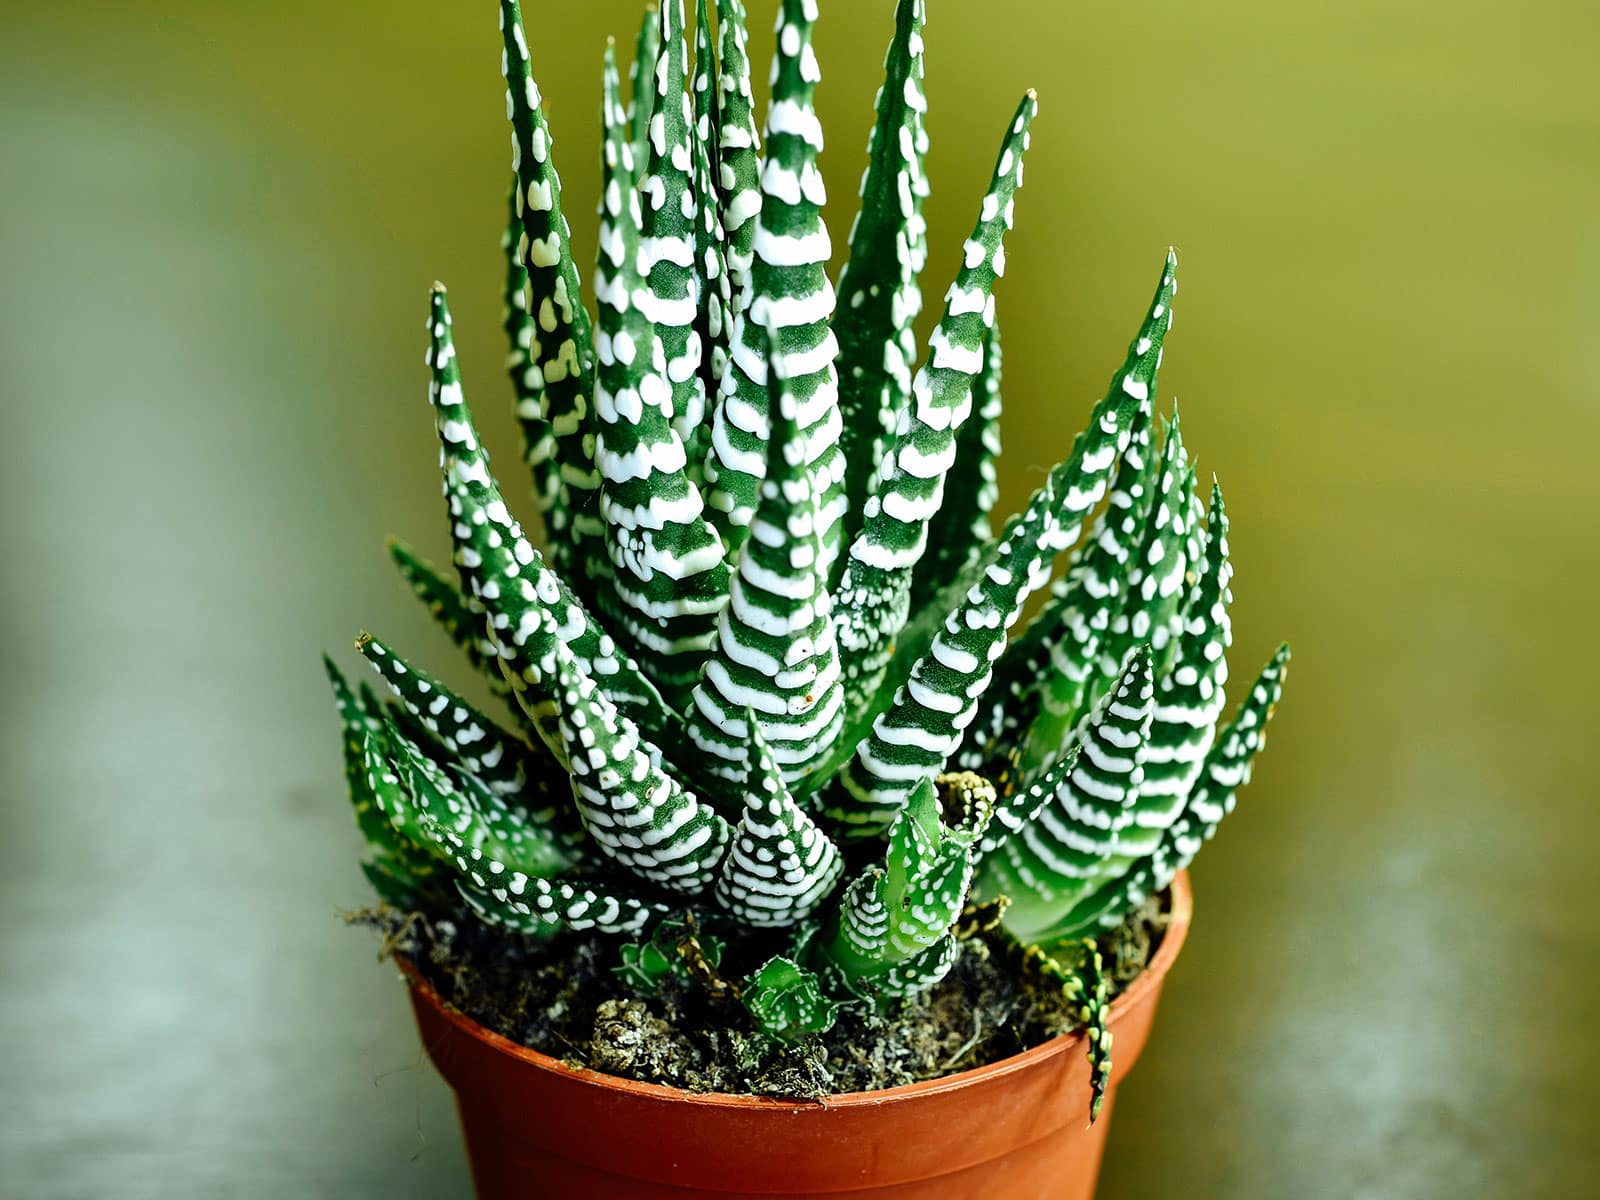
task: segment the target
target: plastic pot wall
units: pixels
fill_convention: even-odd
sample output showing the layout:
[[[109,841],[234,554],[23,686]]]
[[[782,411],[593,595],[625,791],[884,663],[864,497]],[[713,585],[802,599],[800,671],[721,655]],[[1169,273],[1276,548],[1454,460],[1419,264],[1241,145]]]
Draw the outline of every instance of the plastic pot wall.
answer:
[[[1188,877],[1181,873],[1172,886],[1172,921],[1149,967],[1112,1006],[1114,1078],[1098,1122],[1088,1125],[1089,1073],[1082,1036],[1062,1037],[1001,1062],[926,1083],[804,1104],[743,1096],[695,1094],[576,1069],[503,1038],[447,1006],[410,965],[403,962],[424,1047],[456,1095],[479,1200],[681,1200],[688,1197],[889,1200],[1087,1200],[1092,1197],[1119,1086],[1126,1080],[1148,1038],[1162,983],[1184,942],[1193,909]]]

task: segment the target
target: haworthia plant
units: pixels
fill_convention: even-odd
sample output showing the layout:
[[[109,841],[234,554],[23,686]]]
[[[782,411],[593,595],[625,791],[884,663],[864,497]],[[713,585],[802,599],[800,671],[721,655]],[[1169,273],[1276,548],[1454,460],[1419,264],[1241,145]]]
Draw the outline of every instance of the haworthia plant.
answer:
[[[1177,281],[1171,252],[1126,356],[1068,454],[1018,514],[992,533],[1002,395],[996,292],[1037,101],[1030,91],[1008,119],[970,238],[948,252],[953,272],[920,369],[911,370],[926,251],[923,0],[897,4],[861,200],[835,302],[819,155],[814,0],[779,0],[771,101],[758,133],[742,0],[647,10],[638,37],[628,106],[613,45],[604,53],[600,215],[593,315],[583,303],[534,58],[517,0],[500,0],[514,163],[504,297],[511,383],[546,546],[541,554],[510,510],[467,402],[444,288],[428,296],[428,364],[456,579],[393,541],[400,573],[513,716],[509,729],[388,643],[364,634],[357,645],[391,695],[351,687],[330,662],[352,804],[371,851],[365,870],[385,900],[407,908],[460,909],[510,931],[588,930],[637,938],[619,950],[619,979],[648,994],[688,944],[703,967],[716,969],[730,928],[766,947],[754,971],[718,982],[766,1036],[794,1040],[827,1030],[845,1006],[885,1006],[938,983],[961,953],[958,917],[971,896],[1006,899],[1004,926],[1063,989],[1088,1030],[1097,1110],[1110,1068],[1106,972],[1091,943],[1186,866],[1236,802],[1281,692],[1288,648],[1279,651],[1224,727],[1232,568],[1221,488],[1204,504],[1176,417],[1159,418],[1155,389]],[[1068,567],[1027,629],[1010,639],[1024,605],[1070,549]]]

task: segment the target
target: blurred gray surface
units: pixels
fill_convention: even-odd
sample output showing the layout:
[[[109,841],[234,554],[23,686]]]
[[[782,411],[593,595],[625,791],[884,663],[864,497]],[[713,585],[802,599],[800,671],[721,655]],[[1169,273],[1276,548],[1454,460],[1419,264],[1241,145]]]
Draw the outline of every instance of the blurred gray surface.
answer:
[[[1069,439],[1125,345],[1168,240],[1185,255],[1163,391],[1183,396],[1186,437],[1228,488],[1238,570],[1235,675],[1244,678],[1286,634],[1297,650],[1288,696],[1255,787],[1196,869],[1197,926],[1167,990],[1153,1045],[1119,1098],[1103,1196],[1564,1197],[1591,1193],[1599,1096],[1593,692],[1600,488],[1594,471],[1600,126],[1592,5],[1539,0],[1508,25],[1493,4],[1277,5],[934,3],[928,34],[932,154],[930,304],[941,295],[1016,93],[1037,84],[1043,101],[1000,304],[1007,326],[1005,505],[1014,508]],[[5,403],[4,835],[0,837],[0,1195],[24,1197],[449,1197],[469,1194],[449,1094],[420,1057],[400,985],[337,913],[365,901],[318,654],[369,626],[460,680],[452,654],[388,572],[383,534],[445,548],[421,365],[424,288],[437,275],[451,284],[467,381],[511,492],[521,492],[498,339],[497,244],[506,156],[492,6],[404,3],[0,5],[0,375]],[[601,32],[629,33],[635,4],[529,5],[579,245],[590,245]],[[818,38],[835,244],[844,243],[890,6],[828,4]]]

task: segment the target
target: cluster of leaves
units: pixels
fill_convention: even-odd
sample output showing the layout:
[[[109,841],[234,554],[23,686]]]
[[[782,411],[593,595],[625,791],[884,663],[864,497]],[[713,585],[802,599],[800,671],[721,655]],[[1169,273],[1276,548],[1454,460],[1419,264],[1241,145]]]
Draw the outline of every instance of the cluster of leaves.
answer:
[[[1170,252],[1128,352],[1067,457],[997,534],[991,528],[1002,370],[994,297],[1036,103],[1030,91],[1006,122],[994,171],[919,368],[913,331],[926,255],[922,0],[900,0],[847,262],[834,290],[815,110],[814,0],[781,0],[765,128],[757,130],[741,0],[702,3],[692,32],[678,0],[646,15],[626,106],[613,49],[604,57],[603,178],[594,316],[586,307],[518,2],[500,0],[514,167],[505,288],[511,381],[548,550],[536,550],[503,499],[463,393],[444,288],[430,294],[428,362],[454,552],[454,580],[395,543],[401,573],[507,705],[514,726],[502,726],[374,636],[357,643],[393,697],[353,688],[328,664],[344,723],[348,784],[372,853],[366,871],[386,900],[406,906],[466,902],[486,921],[527,933],[563,926],[630,935],[620,971],[644,992],[671,971],[717,972],[717,925],[771,931],[772,955],[733,988],[764,1032],[788,1039],[828,1028],[841,1004],[882,1003],[937,983],[957,954],[954,924],[971,894],[1010,897],[1005,923],[1023,940],[1061,947],[1114,924],[1185,865],[1234,804],[1280,690],[1287,653],[1280,649],[1221,731],[1230,636],[1227,519],[1218,487],[1203,506],[1174,413],[1157,445],[1153,396],[1177,281]],[[1101,1088],[1110,1047],[1092,954],[1062,954],[1062,984],[1082,1001]],[[1075,545],[1068,567],[1025,632],[1009,638],[1024,604]]]

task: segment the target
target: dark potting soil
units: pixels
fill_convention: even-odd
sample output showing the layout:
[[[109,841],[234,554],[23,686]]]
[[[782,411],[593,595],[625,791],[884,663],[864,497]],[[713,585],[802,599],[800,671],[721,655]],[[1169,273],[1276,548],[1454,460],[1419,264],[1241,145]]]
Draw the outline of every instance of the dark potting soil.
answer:
[[[974,918],[950,975],[927,993],[895,1002],[883,1013],[845,1010],[831,1030],[789,1046],[758,1034],[739,1001],[697,982],[667,978],[656,995],[641,998],[614,974],[620,938],[589,934],[524,937],[489,928],[467,913],[435,915],[381,908],[350,914],[348,921],[377,928],[385,937],[380,957],[399,954],[411,960],[447,1002],[489,1029],[575,1066],[692,1091],[742,1093],[809,1099],[914,1083],[996,1062],[1078,1027],[1077,1014],[1055,983],[1010,939]],[[1121,925],[1097,939],[1114,995],[1141,973],[1160,941],[1170,916],[1169,897],[1152,896]],[[727,978],[737,979],[772,949],[768,940],[755,947],[729,943],[722,956]]]

